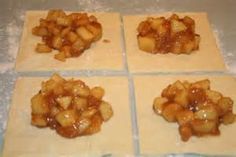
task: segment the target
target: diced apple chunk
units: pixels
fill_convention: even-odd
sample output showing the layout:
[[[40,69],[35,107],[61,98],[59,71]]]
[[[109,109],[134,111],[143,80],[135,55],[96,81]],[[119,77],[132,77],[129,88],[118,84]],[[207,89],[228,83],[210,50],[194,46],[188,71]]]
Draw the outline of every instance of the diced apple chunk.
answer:
[[[61,61],[65,62],[66,58],[66,56],[64,52],[60,52],[56,54],[55,54],[54,58],[60,61]]]
[[[195,119],[208,120],[213,120],[218,118],[218,114],[216,108],[212,105],[208,106],[204,106],[198,111],[194,113]]]
[[[102,36],[102,30],[101,25],[97,24],[98,25],[87,25],[86,27],[94,36],[93,42],[94,41],[95,41],[99,40]]]
[[[83,50],[84,48],[89,47],[89,44],[84,41],[79,37],[80,38],[76,38],[78,39],[73,43],[72,47],[75,51],[79,52]]]
[[[194,88],[201,88],[205,90],[210,89],[210,81],[207,79],[203,79],[205,80],[196,81],[198,82],[193,83],[191,87]]]
[[[187,28],[184,23],[176,20],[171,20],[171,27],[173,32],[175,33],[183,31],[185,31]]]
[[[35,52],[44,53],[48,53],[52,51],[52,50],[48,45],[44,44],[42,44],[38,43],[35,50],[37,51]]]
[[[222,113],[224,114],[228,112],[228,111],[232,111],[233,106],[233,102],[231,98],[227,97],[222,97],[218,102],[218,104],[220,108]]]
[[[76,41],[77,41],[78,37],[77,34],[71,31],[71,33],[70,31],[67,35],[68,40],[73,43]]]
[[[97,109],[93,108],[85,110],[84,110],[81,115],[81,117],[82,117],[85,118],[83,117],[90,118],[96,113],[97,113]]]
[[[198,134],[205,134],[215,132],[215,131],[217,128],[216,122],[215,121],[211,121],[197,120],[193,120],[191,123],[192,128],[194,131],[195,132]]]
[[[183,47],[184,52],[187,54],[191,53],[192,51],[193,49],[194,51],[195,43],[194,41],[189,41],[185,43]]]
[[[57,83],[64,83],[65,81],[66,80],[59,75],[60,74],[55,73],[51,76],[51,80],[55,81]]]
[[[91,95],[92,95],[96,98],[100,100],[101,100],[105,93],[104,89],[100,87],[95,87],[91,89]]]
[[[168,31],[168,30],[164,25],[160,25],[158,28],[158,35],[164,37]]]
[[[161,114],[164,108],[164,104],[169,101],[168,100],[168,99],[164,97],[156,97],[154,100],[153,104],[153,108],[155,112],[155,113],[160,114]]]
[[[71,103],[72,99],[72,97],[70,96],[65,96],[63,97],[58,97],[56,100],[63,109],[67,109]]]
[[[151,26],[151,28],[155,30],[158,30],[159,26],[164,22],[164,19],[162,18],[153,18],[150,20]]]
[[[57,24],[63,26],[70,26],[72,22],[72,20],[70,18],[66,17],[58,17],[56,20]]]
[[[62,38],[59,36],[54,36],[52,40],[52,44],[53,48],[58,49],[60,49],[61,48],[63,43],[62,42]]]
[[[61,50],[65,55],[66,58],[73,56],[71,55],[72,49],[70,46],[63,46],[61,49]]]
[[[91,120],[87,118],[83,118],[79,121],[79,125],[80,124],[78,128],[80,133],[82,133],[87,130],[90,126],[91,124]]]
[[[49,110],[48,105],[47,105],[45,100],[43,96],[40,94],[36,94],[36,95],[32,97],[31,102],[32,113],[35,114],[45,114],[49,112]]]
[[[174,100],[174,101],[182,106],[182,107],[187,108],[188,104],[189,104],[188,97],[188,91],[186,90],[181,90],[180,92],[176,93]]]
[[[75,105],[77,110],[84,110],[87,106],[88,102],[86,98],[79,97],[75,97],[73,101],[73,102]]]
[[[218,101],[222,98],[222,94],[216,91],[210,90],[206,90],[206,94],[209,99],[214,103],[218,103]]]
[[[172,85],[170,85],[162,91],[162,96],[164,97],[171,98],[175,97],[178,91],[186,90],[185,89],[185,88],[183,84],[179,81],[174,82]]]
[[[62,111],[57,114],[55,118],[59,124],[63,127],[69,126],[73,125],[76,121],[76,116],[77,118],[75,111],[73,110],[64,110],[66,111]]]
[[[46,127],[47,126],[47,122],[45,118],[43,116],[39,115],[32,115],[31,124],[39,127]]]
[[[194,119],[194,113],[193,112],[186,109],[184,110],[183,110],[177,113],[176,117],[177,119],[178,124],[180,125],[184,125],[190,122]]]
[[[223,124],[227,125],[228,124],[234,123],[236,119],[236,115],[233,115],[235,114],[228,112],[230,113],[225,114],[222,119],[223,123]]]
[[[73,93],[74,95],[84,97],[88,97],[90,93],[90,90],[88,86],[75,85],[73,88]]]
[[[174,82],[173,85],[174,86],[178,89],[181,90],[185,89],[185,88],[181,81],[177,80],[179,81]]]
[[[61,10],[49,10],[48,14],[46,18],[47,20],[56,21],[58,17],[63,17],[67,15]]]
[[[155,39],[150,37],[146,37],[138,36],[138,45],[141,50],[148,52],[153,52],[155,49]]]
[[[178,117],[176,117],[178,112],[182,110],[182,106],[176,103],[170,103],[169,105],[168,103],[164,109],[162,114],[165,119],[170,122],[174,122],[178,119],[175,119]]]
[[[54,116],[60,112],[59,108],[55,106],[54,105],[51,109],[50,114],[52,116]]]
[[[99,111],[101,112],[102,117],[104,121],[108,121],[112,116],[113,115],[113,111],[111,105],[108,103],[103,101],[100,105],[99,107]]]
[[[89,42],[93,40],[94,36],[89,30],[82,26],[76,29],[76,33],[84,40]]]
[[[44,27],[37,26],[32,29],[32,33],[37,36],[44,36],[48,35],[49,31],[48,33],[48,30]]]
[[[182,125],[180,126],[179,127],[179,132],[181,136],[181,139],[184,141],[188,141],[188,140],[192,135],[193,134],[192,131],[191,127],[190,127],[187,125],[188,126]]]

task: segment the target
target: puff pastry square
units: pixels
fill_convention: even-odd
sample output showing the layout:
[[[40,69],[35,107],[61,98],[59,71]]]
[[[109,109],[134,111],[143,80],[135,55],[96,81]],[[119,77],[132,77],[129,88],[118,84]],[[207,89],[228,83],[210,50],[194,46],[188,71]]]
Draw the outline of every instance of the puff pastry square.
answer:
[[[45,18],[47,14],[47,11],[27,11],[26,13],[24,26],[20,45],[19,50],[16,61],[15,69],[18,71],[43,71],[64,70],[68,70],[72,71],[75,70],[111,70],[118,71],[123,70],[124,65],[123,64],[122,55],[121,40],[120,17],[119,13],[90,13],[96,16],[98,20],[102,25],[103,29],[103,34],[102,38],[98,41],[92,44],[90,48],[84,52],[81,56],[74,58],[70,58],[63,62],[54,59],[54,54],[59,53],[54,50],[52,53],[37,53],[35,50],[36,44],[40,42],[42,38],[32,35],[32,28],[38,25],[40,18]],[[103,42],[104,38],[111,42]],[[112,24],[110,23],[112,20]]]
[[[112,106],[114,113],[113,117],[107,122],[102,125],[101,131],[96,134],[89,136],[85,136],[69,139],[60,136],[55,131],[48,128],[40,129],[30,124],[31,120],[31,109],[30,100],[33,95],[39,91],[42,80],[47,80],[47,78],[19,78],[16,83],[12,104],[10,110],[3,151],[3,157],[58,157],[99,156],[112,154],[112,156],[118,156],[122,157],[126,155],[133,155],[132,133],[130,116],[129,103],[128,80],[124,77],[83,77],[85,78],[78,78],[82,80],[89,86],[102,86],[105,90],[105,95],[104,100],[108,101]],[[121,94],[116,91],[122,91],[122,94]]]
[[[171,16],[171,12],[155,15],[133,15],[123,16],[124,27],[126,48],[127,55],[128,65],[129,70],[133,73],[142,72],[183,72],[206,71],[225,71],[225,66],[224,61],[216,44],[216,40],[215,39],[212,31],[209,24],[206,13],[175,13],[182,18],[186,15],[194,19],[196,24],[196,33],[200,35],[201,38],[199,50],[189,55],[163,54],[152,54],[139,50],[137,42],[137,28],[140,22],[146,20],[147,17],[158,17],[162,16],[167,17]]]
[[[231,124],[226,126],[221,124],[220,128],[221,134],[220,136],[210,136],[199,138],[192,136],[188,142],[182,142],[178,130],[178,124],[174,123],[169,123],[162,117],[155,114],[152,107],[154,98],[161,95],[162,90],[170,84],[178,80],[187,80],[191,82],[207,78],[211,81],[211,89],[221,92],[225,96],[231,97],[234,101],[234,105],[233,112],[236,113],[236,78],[228,76],[224,76],[190,75],[183,76],[179,75],[173,76],[168,75],[164,76],[138,76],[134,77],[135,93],[136,101],[137,117],[139,133],[140,152],[143,154],[156,155],[176,153],[197,153],[202,154],[217,155],[221,156],[226,155],[236,155],[236,141],[234,137],[236,130],[236,123]]]

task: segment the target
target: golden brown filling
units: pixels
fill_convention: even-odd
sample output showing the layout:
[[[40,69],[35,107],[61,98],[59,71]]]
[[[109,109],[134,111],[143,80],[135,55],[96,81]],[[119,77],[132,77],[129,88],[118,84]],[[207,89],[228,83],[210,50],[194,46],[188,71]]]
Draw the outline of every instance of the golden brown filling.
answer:
[[[156,54],[157,53],[163,53],[161,54],[167,53],[182,54],[180,53],[187,54],[188,54],[195,50],[199,49],[200,36],[197,34],[195,34],[195,23],[193,19],[187,16],[183,18],[179,18],[178,15],[174,14],[172,16],[166,19],[167,18],[161,17],[156,18],[150,17],[148,17],[147,20],[141,22],[137,28],[138,32],[137,36],[139,49],[140,49],[147,52]]]
[[[47,15],[46,19],[40,19],[40,24],[32,29],[33,36],[34,35],[42,37],[42,43],[38,43],[36,47],[36,52],[43,53],[49,53],[54,49],[59,51],[59,53],[55,55],[55,58],[61,61],[65,61],[65,58],[76,57],[82,54],[85,50],[89,48],[92,43],[99,40],[102,35],[102,28],[101,24],[97,21],[96,17],[92,15],[89,16],[85,13],[72,13],[68,15],[62,10],[50,10]]]
[[[67,80],[63,79],[60,75],[55,74],[47,81],[42,83],[41,89],[38,94],[34,95],[31,100],[32,117],[31,124],[40,127],[49,127],[56,130],[58,134],[64,137],[71,138],[84,135],[88,135],[96,133],[100,131],[102,123],[109,120],[113,116],[113,111],[110,104],[102,99],[104,95],[104,89],[100,87],[95,87],[91,89],[81,80],[72,80],[74,79]]]
[[[188,141],[191,136],[218,135],[220,134],[219,127],[222,123],[226,125],[235,122],[236,116],[233,112],[233,100],[228,97],[224,97],[220,92],[216,91],[210,89],[210,81],[207,79],[191,83],[187,81],[181,82],[182,81],[177,81],[165,88],[162,92],[161,97],[156,97],[153,104],[153,108],[155,112],[159,115],[163,116],[168,122],[177,122],[179,125],[179,132],[183,141]]]

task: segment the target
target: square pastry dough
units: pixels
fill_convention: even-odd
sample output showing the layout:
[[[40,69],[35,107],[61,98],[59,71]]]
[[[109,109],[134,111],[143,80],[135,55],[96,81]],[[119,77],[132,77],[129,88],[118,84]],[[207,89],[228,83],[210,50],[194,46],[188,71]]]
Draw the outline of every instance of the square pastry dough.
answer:
[[[177,80],[187,80],[191,82],[207,78],[211,81],[211,89],[221,92],[224,96],[232,97],[234,104],[233,112],[236,113],[236,78],[228,76],[219,76],[195,75],[197,76],[191,75],[182,76],[178,75],[174,76],[167,75],[165,76],[135,76],[134,79],[135,90],[136,104],[138,127],[139,131],[139,136],[140,150],[141,154],[156,155],[168,154],[175,153],[194,153],[214,155],[236,155],[236,142],[235,137],[236,127],[236,123],[231,124],[226,126],[221,124],[220,128],[221,134],[220,136],[210,136],[199,138],[193,136],[186,142],[181,141],[181,138],[178,131],[178,123],[171,123],[167,122],[164,118],[154,113],[152,106],[154,98],[161,95],[162,90],[168,86],[169,84],[173,83]]]
[[[82,156],[84,157],[99,156],[111,154],[116,157],[122,157],[126,155],[132,156],[133,152],[132,135],[129,104],[129,97],[128,82],[125,77],[92,77],[88,78],[84,77],[79,79],[83,80],[89,87],[100,86],[105,89],[105,95],[104,99],[111,104],[114,112],[113,117],[108,121],[102,124],[101,131],[96,134],[69,139],[63,137],[57,134],[55,130],[47,128],[40,129],[31,125],[31,109],[30,98],[40,90],[41,82],[48,79],[46,78],[21,78],[17,80],[11,107],[10,110],[3,151],[3,157],[75,157]],[[122,94],[121,94],[117,91],[122,91]]]
[[[207,18],[207,13],[175,13],[182,18],[186,15],[194,19],[196,24],[196,33],[200,35],[201,38],[199,50],[189,55],[185,55],[183,54],[179,55],[173,54],[152,54],[139,50],[137,40],[137,28],[140,22],[146,20],[147,17],[158,17],[162,16],[167,17],[171,16],[172,13],[166,13],[154,15],[129,15],[123,17],[125,36],[126,49],[129,69],[132,73],[141,72],[181,72],[204,71],[225,71],[225,65],[222,57],[218,48]]]
[[[32,28],[39,25],[39,18],[45,18],[47,14],[47,11],[27,11],[26,13],[24,26],[20,45],[15,67],[17,71],[42,71],[65,70],[110,70],[119,71],[123,69],[123,63],[121,43],[120,15],[117,13],[90,13],[96,16],[98,20],[102,25],[103,30],[103,34],[102,38],[98,41],[92,44],[90,48],[84,51],[84,52],[81,56],[74,58],[69,58],[64,62],[59,61],[54,59],[54,55],[57,53],[55,49],[52,53],[39,53],[35,52],[36,44],[41,41],[41,37],[39,37],[32,35]],[[103,42],[104,38],[111,42]]]

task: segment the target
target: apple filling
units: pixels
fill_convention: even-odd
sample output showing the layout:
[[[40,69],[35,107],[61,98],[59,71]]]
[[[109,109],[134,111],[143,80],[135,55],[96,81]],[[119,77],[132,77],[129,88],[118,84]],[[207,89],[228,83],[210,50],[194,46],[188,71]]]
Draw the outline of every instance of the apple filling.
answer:
[[[62,61],[66,61],[66,57],[67,58],[80,56],[84,51],[90,47],[92,43],[98,41],[102,36],[102,25],[98,22],[96,17],[92,15],[88,16],[87,13],[72,13],[68,15],[62,10],[50,10],[47,15],[46,19],[41,18],[39,22],[40,24],[32,29],[32,34],[37,36],[42,37],[42,42],[37,44],[36,48],[36,52],[41,53],[50,53],[54,49],[60,52],[54,55],[55,59]]]
[[[191,18],[187,16],[183,18],[179,18],[179,16],[175,14],[172,15],[172,16],[166,19],[167,18],[162,17],[152,18],[154,17],[149,17],[144,21],[142,21],[139,25],[137,29],[138,33],[137,37],[139,49],[146,52],[155,54],[157,53],[166,54],[164,53],[185,54],[189,54],[194,51],[199,49],[200,36],[197,34],[195,34],[195,21]]]
[[[156,114],[162,116],[166,121],[171,122],[177,122],[179,125],[179,132],[183,141],[188,141],[191,136],[217,135],[220,135],[219,127],[222,123],[226,125],[233,123],[236,119],[236,115],[233,112],[233,101],[231,98],[223,96],[220,92],[210,89],[210,80],[206,79],[192,83],[185,81],[177,81],[165,88],[162,92],[161,97],[157,97],[154,99],[153,108]]]
[[[90,89],[84,82],[80,80],[76,80],[72,79],[66,80],[57,74],[54,74],[50,79],[42,83],[41,89],[38,94],[34,95],[31,99],[31,105],[32,113],[31,124],[38,127],[49,127],[56,130],[58,134],[64,137],[71,138],[84,135],[90,135],[99,132],[101,128],[102,123],[107,121],[113,116],[113,111],[111,105],[107,102],[102,99],[105,93],[104,89],[100,87],[94,87]]]

